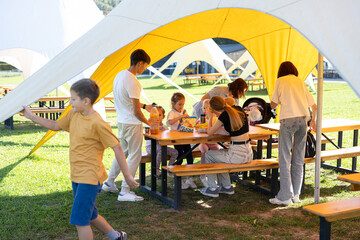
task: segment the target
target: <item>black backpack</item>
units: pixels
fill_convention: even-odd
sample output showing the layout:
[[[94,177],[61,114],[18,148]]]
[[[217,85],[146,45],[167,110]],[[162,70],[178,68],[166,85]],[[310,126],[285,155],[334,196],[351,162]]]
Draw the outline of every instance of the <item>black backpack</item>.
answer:
[[[307,132],[306,143],[305,154],[305,158],[314,157],[316,153],[316,143],[315,138],[311,132],[311,130],[308,130]]]

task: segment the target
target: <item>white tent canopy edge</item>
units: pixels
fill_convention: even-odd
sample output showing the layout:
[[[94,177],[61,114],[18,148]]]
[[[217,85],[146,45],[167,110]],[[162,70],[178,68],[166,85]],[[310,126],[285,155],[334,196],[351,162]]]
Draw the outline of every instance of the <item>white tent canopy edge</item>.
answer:
[[[92,29],[72,44],[0,101],[0,122],[21,110],[23,105],[28,105],[78,74],[85,69],[149,32],[161,26],[180,18],[200,12],[220,8],[242,8],[251,9],[266,13],[282,20],[292,26],[305,36],[319,51],[329,59],[343,77],[355,91],[358,95],[360,91],[360,81],[356,81],[357,68],[360,61],[360,55],[350,54],[354,52],[360,52],[360,35],[359,31],[353,31],[352,27],[360,24],[360,16],[357,11],[360,7],[360,2],[352,1],[339,2],[335,0],[320,0],[316,1],[306,0],[293,1],[275,0],[270,2],[265,0],[244,1],[228,0],[201,0],[197,1],[187,0],[182,1],[156,0],[150,2],[146,0],[125,0],[105,18]],[[127,31],[130,26],[138,31]],[[327,19],[327,24],[323,25],[323,19]],[[352,37],[343,37],[350,33]],[[40,83],[46,80],[46,86]],[[138,5],[144,6],[139,10]]]

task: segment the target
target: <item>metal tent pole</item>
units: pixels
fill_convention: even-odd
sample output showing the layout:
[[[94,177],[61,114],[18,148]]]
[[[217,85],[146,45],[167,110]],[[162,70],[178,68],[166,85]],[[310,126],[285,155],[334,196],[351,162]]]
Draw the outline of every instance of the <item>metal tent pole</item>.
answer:
[[[317,92],[317,116],[316,129],[317,127],[316,136],[316,151],[315,172],[315,182],[314,201],[316,204],[319,203],[320,195],[320,178],[321,156],[321,143],[322,121],[322,116],[323,94],[323,57],[319,52],[318,59],[318,71]]]

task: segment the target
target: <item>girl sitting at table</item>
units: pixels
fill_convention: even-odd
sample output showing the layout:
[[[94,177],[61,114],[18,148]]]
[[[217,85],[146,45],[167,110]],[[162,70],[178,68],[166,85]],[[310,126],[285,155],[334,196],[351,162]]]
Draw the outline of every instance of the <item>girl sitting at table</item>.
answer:
[[[220,148],[218,144],[202,143],[200,143],[199,148],[199,149],[201,152],[201,163],[205,163],[205,153],[209,150],[219,150]],[[206,117],[205,116],[206,122],[210,123],[209,122],[211,113],[209,112],[210,104],[210,100],[209,99],[205,99],[202,104],[203,108],[203,111]],[[207,180],[205,175],[201,175],[200,178],[201,182],[203,183],[204,187],[207,187]],[[218,117],[213,117],[212,120],[212,124],[214,124],[216,122],[217,118]]]
[[[177,130],[178,128],[184,120],[184,118],[189,118],[189,116],[184,108],[185,101],[185,97],[182,93],[178,92],[176,94],[175,92],[171,98],[171,101],[172,109],[169,113],[167,119],[167,125],[169,125],[172,131],[173,130]],[[187,163],[188,164],[193,164],[193,158],[190,144],[186,144],[184,145],[174,145],[175,148],[178,152],[179,156],[183,156],[185,153],[190,151],[190,153],[186,155]],[[182,183],[182,189],[186,189],[190,187],[192,188],[196,188],[196,185],[193,180],[192,177],[188,177],[186,181]],[[177,165],[181,165],[183,161],[182,159],[178,159],[175,163]]]
[[[163,124],[162,120],[164,119],[165,115],[165,110],[163,107],[159,106],[156,107],[159,113],[159,129],[162,130],[168,130],[168,128],[167,126]],[[160,169],[159,169],[161,161],[161,147],[157,141],[156,148],[156,175],[159,176],[160,176]],[[169,147],[167,147],[167,155],[169,155],[170,156],[169,165],[174,165],[175,161],[176,160],[178,156],[178,152],[176,149]],[[149,154],[151,154],[151,140],[146,140],[145,143],[146,152]]]
[[[210,111],[211,113],[208,128],[208,134],[212,135],[220,128],[224,126],[225,130],[231,135],[231,141],[228,149],[216,150],[209,150],[205,155],[206,163],[216,163],[220,162],[236,164],[241,164],[251,162],[253,158],[253,154],[249,138],[249,127],[246,115],[240,106],[235,108],[228,105],[223,98],[216,96],[211,98],[210,103]],[[220,193],[229,195],[234,194],[234,190],[231,184],[229,173],[225,173],[221,174],[207,174],[208,186],[199,191],[204,195],[212,197],[218,197]],[[212,125],[212,120],[215,116],[219,119]]]

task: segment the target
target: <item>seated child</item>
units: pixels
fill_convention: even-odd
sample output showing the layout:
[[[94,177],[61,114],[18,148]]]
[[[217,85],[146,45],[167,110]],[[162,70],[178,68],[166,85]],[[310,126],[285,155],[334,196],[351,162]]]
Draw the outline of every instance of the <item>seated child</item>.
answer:
[[[205,158],[205,153],[209,150],[219,150],[220,148],[218,144],[201,143],[199,146],[199,150],[201,151],[201,163],[206,163]],[[209,118],[210,114],[209,109],[210,106],[209,101],[210,101],[209,99],[205,99],[202,104],[203,106],[203,111],[206,116],[206,122],[209,122]],[[203,183],[204,187],[208,187],[207,182],[206,175],[201,175],[200,178],[201,182]],[[216,122],[217,118],[215,116],[213,119],[213,123],[212,125]]]
[[[165,111],[163,107],[159,106],[157,106],[157,109],[159,113],[159,129],[162,130],[168,130],[168,128],[167,126],[163,124],[162,120],[164,119],[165,115]],[[167,147],[167,153],[170,157],[169,165],[174,165],[175,161],[176,160],[178,156],[178,152],[176,149],[169,147]],[[157,142],[156,147],[156,151],[157,155],[156,160],[156,175],[160,176],[160,169],[159,169],[161,161],[161,147]],[[147,154],[151,154],[151,140],[146,140],[145,146]]]
[[[174,93],[171,99],[172,109],[168,114],[167,123],[170,126],[171,130],[177,130],[178,128],[181,124],[186,118],[189,118],[189,116],[184,108],[185,101],[185,97],[182,93],[178,92]],[[191,147],[190,144],[186,144],[182,145],[174,145],[175,149],[178,150],[179,156],[181,156],[190,151],[191,151]],[[192,177],[188,177],[187,180],[182,183],[182,189],[186,189],[190,187],[192,188],[196,188],[196,185],[193,180]],[[192,153],[186,154],[187,164],[193,164],[193,158]],[[178,159],[175,164],[177,165],[181,165],[183,161],[183,159]]]

